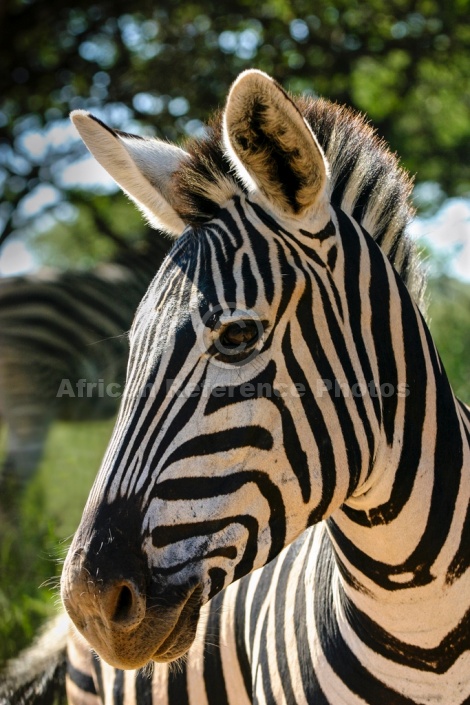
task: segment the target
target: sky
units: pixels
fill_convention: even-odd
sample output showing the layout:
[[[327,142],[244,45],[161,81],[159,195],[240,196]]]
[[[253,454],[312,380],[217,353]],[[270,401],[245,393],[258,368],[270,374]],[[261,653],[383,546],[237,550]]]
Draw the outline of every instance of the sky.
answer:
[[[418,241],[422,240],[429,245],[437,254],[444,255],[449,259],[449,274],[470,283],[470,199],[461,199],[455,198],[446,200],[436,215],[430,218],[415,218],[410,227],[410,232]]]

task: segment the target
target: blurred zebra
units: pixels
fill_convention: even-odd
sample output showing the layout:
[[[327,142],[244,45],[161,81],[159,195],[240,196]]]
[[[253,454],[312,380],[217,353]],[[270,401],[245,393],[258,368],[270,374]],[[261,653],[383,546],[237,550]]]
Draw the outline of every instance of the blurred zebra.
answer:
[[[43,269],[33,275],[0,278],[0,419],[7,425],[7,446],[1,477],[5,481],[23,484],[31,477],[40,462],[49,428],[54,420],[88,420],[109,418],[116,412],[121,394],[128,357],[127,332],[131,324],[136,308],[168,249],[164,239],[155,234],[153,238],[120,251],[112,261],[101,264],[88,271],[59,271]]]

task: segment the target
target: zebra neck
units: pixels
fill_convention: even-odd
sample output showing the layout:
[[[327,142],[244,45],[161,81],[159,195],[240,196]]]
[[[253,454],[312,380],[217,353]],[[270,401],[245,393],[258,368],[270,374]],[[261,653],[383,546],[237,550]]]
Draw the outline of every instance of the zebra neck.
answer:
[[[392,312],[395,328],[391,343],[394,355],[382,354],[379,340],[377,350],[379,374],[374,380],[378,389],[382,380],[392,379],[394,387],[404,390],[406,394],[381,398],[381,428],[375,439],[373,460],[367,475],[338,511],[333,513],[332,535],[345,559],[362,570],[367,581],[389,591],[428,585],[438,578],[451,580],[454,573],[453,558],[458,553],[458,565],[468,568],[470,545],[466,550],[462,538],[465,527],[470,495],[470,422],[468,411],[455,398],[426,324],[404,287],[399,285]]]
[[[453,665],[470,645],[470,420],[468,412],[455,399],[436,354],[433,364],[433,374],[423,400],[424,412],[422,427],[406,429],[407,422],[412,423],[413,413],[405,411],[398,453],[394,446],[381,459],[383,465],[373,469],[375,481],[362,499],[364,510],[356,500],[354,509],[344,504],[327,523],[336,556],[336,615],[339,625],[360,642],[370,646],[387,657],[409,666],[439,673]],[[406,441],[408,433],[414,445]]]
[[[318,527],[306,579],[313,599],[307,607],[314,627],[310,636],[315,671],[319,677],[321,687],[332,702],[345,705],[355,701],[345,684],[352,686],[355,693],[380,693],[385,703],[425,703],[438,702],[443,691],[446,695],[445,702],[457,703],[467,681],[470,664],[470,620],[467,605],[454,603],[461,608],[462,618],[455,612],[453,621],[444,616],[434,588],[430,587],[401,591],[368,590],[356,580],[360,574],[347,571],[331,540],[331,521],[326,531]],[[466,580],[463,576],[450,588],[448,599],[469,594],[468,575]],[[433,599],[426,601],[426,590]]]

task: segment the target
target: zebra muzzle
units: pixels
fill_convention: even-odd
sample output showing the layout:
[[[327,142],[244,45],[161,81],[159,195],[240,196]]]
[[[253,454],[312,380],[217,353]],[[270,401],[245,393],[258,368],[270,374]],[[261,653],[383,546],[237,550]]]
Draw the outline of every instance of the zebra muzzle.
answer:
[[[198,621],[202,589],[197,583],[181,586],[160,586],[148,579],[141,563],[135,558],[121,555],[119,572],[111,575],[116,558],[110,562],[100,555],[100,568],[93,567],[87,551],[82,548],[71,552],[64,566],[62,581],[62,600],[72,621],[94,650],[107,662],[114,667],[128,669],[138,668],[153,660],[166,662],[173,660],[184,654],[190,646],[194,638]],[[124,574],[123,563],[127,569]]]

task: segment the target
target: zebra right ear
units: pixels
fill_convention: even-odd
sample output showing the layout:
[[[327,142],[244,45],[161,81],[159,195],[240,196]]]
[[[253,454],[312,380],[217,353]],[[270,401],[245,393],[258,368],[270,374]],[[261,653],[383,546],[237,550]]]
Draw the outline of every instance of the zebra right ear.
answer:
[[[329,176],[329,167],[324,154],[311,128],[292,99],[270,76],[258,70],[251,69],[242,73],[231,87],[224,112],[224,142],[227,154],[236,172],[251,193],[260,193],[277,212],[297,218],[328,204],[327,192]]]
[[[174,236],[179,236],[185,228],[185,224],[178,214],[178,205],[171,184],[173,175],[188,156],[185,151],[176,146],[154,138],[146,138],[114,130],[94,116],[81,109],[71,112],[71,119],[88,149],[95,158],[106,170],[122,189],[133,201],[154,227],[162,228]]]

